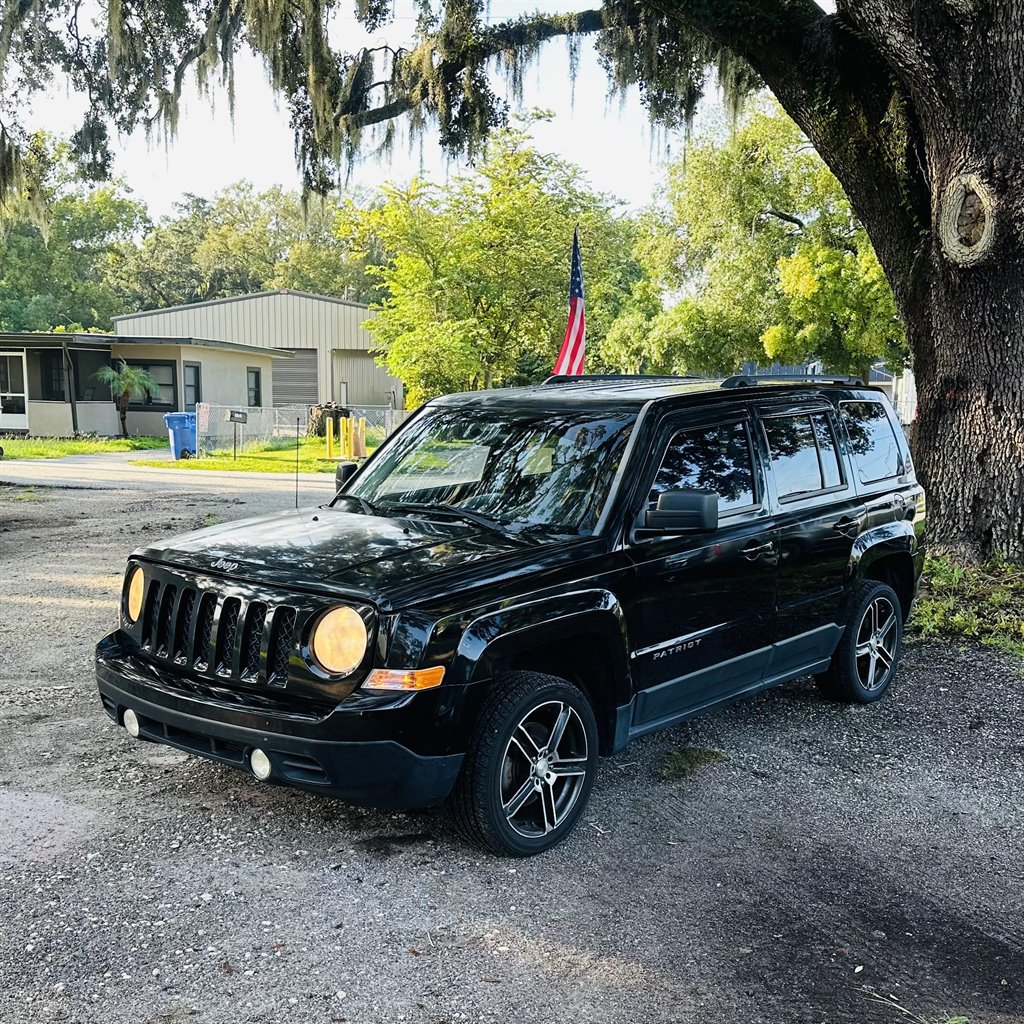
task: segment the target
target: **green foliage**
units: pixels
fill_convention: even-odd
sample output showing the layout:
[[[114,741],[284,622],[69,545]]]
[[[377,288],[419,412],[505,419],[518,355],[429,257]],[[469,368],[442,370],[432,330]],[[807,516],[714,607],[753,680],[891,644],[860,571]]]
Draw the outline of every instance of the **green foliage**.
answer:
[[[128,308],[147,309],[239,295],[266,289],[291,288],[367,302],[379,297],[379,286],[366,272],[367,251],[356,253],[334,232],[336,222],[355,200],[316,199],[305,205],[299,195],[276,188],[258,194],[249,183],[241,182],[207,199],[188,194],[178,205],[176,213],[150,232],[140,245],[126,244],[119,248],[111,260],[110,277],[117,282]],[[374,251],[374,239],[367,239],[368,251]]]
[[[1024,658],[1024,566],[999,560],[980,565],[964,565],[945,558],[929,558],[926,562],[921,591],[908,629],[912,635],[927,639],[947,639],[970,638]]]
[[[419,180],[404,188],[385,186],[381,200],[364,211],[354,209],[338,229],[358,245],[368,237],[377,240],[389,256],[375,268],[387,293],[369,327],[390,371],[404,381],[414,403],[441,393],[538,380],[550,373],[561,343],[566,323],[569,261],[573,224],[579,223],[587,296],[588,338],[598,346],[641,273],[632,256],[632,223],[616,214],[614,201],[587,189],[580,169],[534,148],[525,129],[497,132],[477,172],[440,186]]]
[[[733,105],[759,83],[749,65],[723,42],[713,5],[704,0],[693,16],[709,22],[710,31],[701,31],[655,6],[628,0],[608,0],[596,9],[564,14],[537,12],[492,25],[487,0],[416,0],[416,35],[409,48],[381,43],[347,52],[333,48],[329,28],[339,9],[339,0],[295,0],[290,4],[226,0],[110,0],[99,19],[75,0],[38,0],[6,4],[0,22],[0,199],[33,179],[26,153],[30,130],[23,118],[33,96],[66,80],[88,97],[88,110],[71,143],[82,174],[96,179],[110,174],[110,128],[127,133],[140,126],[171,139],[177,128],[183,84],[192,77],[205,92],[216,83],[234,103],[234,58],[242,46],[253,49],[263,61],[273,86],[289,106],[296,153],[306,190],[326,193],[338,183],[338,165],[350,163],[361,150],[392,146],[395,139],[394,118],[407,113],[413,134],[436,127],[442,146],[452,154],[477,153],[491,129],[505,125],[508,105],[492,88],[489,71],[503,72],[515,98],[520,98],[523,77],[548,39],[568,39],[572,71],[582,36],[596,32],[600,53],[615,89],[638,83],[653,118],[672,126],[688,123],[709,82],[716,79]],[[359,0],[355,14],[376,40],[397,15],[394,7],[378,0]],[[762,36],[764,18],[748,19]]]
[[[727,756],[721,751],[709,748],[691,747],[685,747],[669,753],[666,757],[662,770],[662,777],[670,782],[690,778],[706,766],[728,760]]]
[[[117,182],[97,187],[81,182],[66,145],[41,136],[35,140],[33,151],[41,174],[34,195],[23,194],[9,204],[0,237],[0,331],[45,331],[59,328],[70,331],[108,330],[113,316],[125,311],[121,294],[107,273],[111,254],[132,239],[147,223],[145,208],[133,199],[124,185]]]
[[[138,367],[130,366],[122,360],[119,370],[112,367],[103,367],[94,374],[97,380],[108,385],[112,396],[118,407],[123,438],[128,438],[126,417],[132,397],[142,399],[148,394],[158,390],[158,385],[149,372]]]
[[[651,280],[682,298],[670,308],[631,325],[633,356],[625,359],[617,349],[605,351],[608,361],[627,369],[634,366],[701,373],[733,372],[745,361],[796,363],[820,359],[829,371],[865,374],[873,363],[884,359],[892,369],[903,365],[905,341],[891,292],[864,229],[857,223],[839,184],[791,120],[775,106],[754,110],[726,140],[708,138],[694,144],[685,158],[670,167],[666,206],[643,220],[644,235],[638,253]]]
[[[157,437],[140,435],[126,438],[77,437],[73,438],[5,438],[0,442],[6,459],[50,459],[73,455],[146,450],[169,448],[168,436]]]

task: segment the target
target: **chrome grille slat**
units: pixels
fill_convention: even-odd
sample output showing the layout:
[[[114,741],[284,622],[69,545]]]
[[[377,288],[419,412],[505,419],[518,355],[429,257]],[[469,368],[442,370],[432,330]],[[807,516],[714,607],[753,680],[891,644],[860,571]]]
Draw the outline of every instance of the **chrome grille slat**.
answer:
[[[205,591],[202,596],[199,608],[193,655],[193,666],[198,671],[204,671],[209,661],[209,654],[213,631],[214,616],[216,611],[217,599],[213,592]]]
[[[235,646],[239,614],[241,603],[239,598],[229,597],[223,600],[217,627],[215,666],[215,670],[218,675],[232,675]]]
[[[241,646],[240,673],[243,680],[252,681],[258,678],[260,669],[260,655],[268,607],[263,602],[253,601],[247,605]]]
[[[158,657],[167,657],[171,654],[173,614],[178,589],[174,584],[165,585],[159,601],[159,609],[156,620],[155,638],[153,644],[153,649]]]
[[[271,686],[283,687],[287,684],[289,663],[297,614],[294,608],[282,606],[274,610],[267,660],[267,681]]]
[[[188,655],[195,609],[197,592],[192,588],[186,588],[180,597],[175,623],[172,647],[172,657],[176,662],[184,663]]]
[[[152,648],[156,634],[157,620],[159,612],[159,596],[162,585],[159,580],[152,580],[149,585],[142,613],[142,646],[147,649]]]

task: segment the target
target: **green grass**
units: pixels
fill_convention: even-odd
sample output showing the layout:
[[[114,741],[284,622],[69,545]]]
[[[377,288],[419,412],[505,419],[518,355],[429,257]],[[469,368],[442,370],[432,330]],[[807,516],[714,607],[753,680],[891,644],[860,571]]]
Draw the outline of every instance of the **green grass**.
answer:
[[[662,777],[670,782],[689,778],[708,765],[729,760],[723,752],[714,749],[694,747],[685,747],[667,754],[662,770]]]
[[[48,492],[39,489],[33,486],[29,486],[13,494],[12,496],[14,501],[35,502],[43,501],[48,499]]]
[[[0,438],[0,445],[4,450],[4,459],[42,459],[59,458],[71,455],[134,451],[169,447],[167,435],[161,437],[143,436],[124,438],[24,438],[16,437]]]
[[[927,639],[972,639],[1024,659],[1024,566],[998,560],[979,566],[962,565],[945,558],[927,558],[920,593],[908,630],[909,636]]]
[[[216,450],[200,458],[176,461],[158,460],[133,460],[132,464],[190,471],[218,471],[294,473],[296,468],[295,444],[292,439],[245,446],[234,459],[232,449]],[[326,442],[318,438],[305,438],[300,440],[298,468],[300,472],[334,473],[336,463],[326,461]]]

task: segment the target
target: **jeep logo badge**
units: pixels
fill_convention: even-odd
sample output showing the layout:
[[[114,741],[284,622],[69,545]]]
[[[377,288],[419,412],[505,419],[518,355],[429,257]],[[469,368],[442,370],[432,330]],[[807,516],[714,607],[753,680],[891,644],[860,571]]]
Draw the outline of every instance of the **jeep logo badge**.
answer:
[[[239,564],[238,562],[229,560],[223,558],[219,558],[212,563],[212,568],[221,569],[228,573],[233,572],[238,568]]]

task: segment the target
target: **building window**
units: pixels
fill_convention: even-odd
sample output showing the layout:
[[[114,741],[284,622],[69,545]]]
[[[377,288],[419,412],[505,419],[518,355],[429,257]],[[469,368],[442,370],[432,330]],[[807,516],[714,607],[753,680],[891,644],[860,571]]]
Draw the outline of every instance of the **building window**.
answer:
[[[45,401],[66,401],[63,351],[43,351],[40,355],[41,398]]]
[[[172,361],[148,361],[126,360],[126,365],[147,371],[154,380],[156,385],[155,389],[148,391],[143,399],[134,396],[129,409],[137,411],[178,410],[176,363]]]
[[[96,373],[105,366],[119,367],[119,361],[111,359],[110,351],[88,350],[72,350],[70,354],[74,373],[75,396],[77,401],[90,402],[109,402],[112,398],[109,385],[96,379]]]
[[[248,402],[249,407],[258,407],[262,405],[261,370],[260,368],[247,367],[247,380]]]
[[[201,384],[201,364],[185,362],[183,366],[184,386],[184,411],[195,411],[196,405],[202,401]]]

